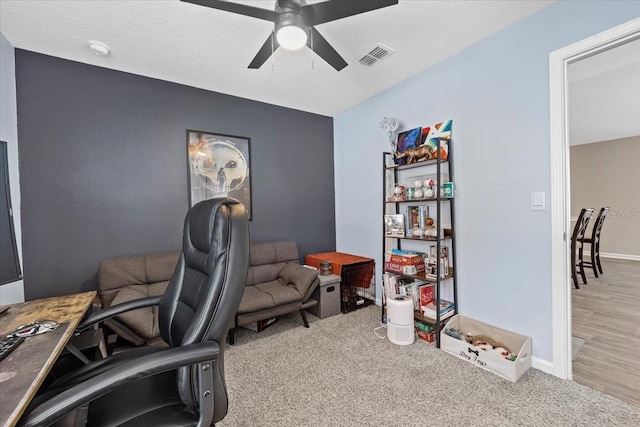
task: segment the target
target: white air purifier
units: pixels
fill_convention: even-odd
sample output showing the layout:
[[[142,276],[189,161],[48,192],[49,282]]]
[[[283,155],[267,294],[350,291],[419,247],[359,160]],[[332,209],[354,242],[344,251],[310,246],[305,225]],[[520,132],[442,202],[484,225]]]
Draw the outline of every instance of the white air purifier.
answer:
[[[397,345],[410,345],[415,341],[414,322],[414,307],[412,298],[407,296],[399,295],[391,295],[387,302],[387,337],[390,342]]]

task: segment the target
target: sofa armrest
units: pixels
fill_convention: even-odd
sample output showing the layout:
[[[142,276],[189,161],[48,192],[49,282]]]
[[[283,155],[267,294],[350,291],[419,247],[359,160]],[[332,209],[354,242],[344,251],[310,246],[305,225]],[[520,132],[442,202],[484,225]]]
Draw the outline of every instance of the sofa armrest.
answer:
[[[284,280],[286,284],[294,286],[303,297],[302,301],[304,302],[308,300],[315,289],[319,285],[320,281],[317,275],[317,270],[308,268],[296,263],[286,263],[280,272],[280,277]]]

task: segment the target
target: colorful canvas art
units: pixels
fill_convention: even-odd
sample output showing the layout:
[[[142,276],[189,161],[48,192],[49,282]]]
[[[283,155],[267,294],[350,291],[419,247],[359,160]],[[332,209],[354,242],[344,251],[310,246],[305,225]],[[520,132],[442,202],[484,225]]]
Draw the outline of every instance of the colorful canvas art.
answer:
[[[430,149],[431,153],[429,157],[431,159],[435,159],[437,155],[436,147],[438,147],[438,138],[451,138],[452,125],[452,121],[451,119],[444,122],[437,123],[431,126],[422,127],[420,145],[427,145]],[[446,160],[448,155],[448,144],[444,142],[440,144],[440,157],[442,160]]]
[[[397,149],[394,158],[395,163],[399,165],[405,164],[409,164],[425,160],[436,159],[438,155],[437,147],[440,145],[440,159],[445,161],[448,157],[448,145],[446,141],[442,141],[438,144],[439,138],[451,138],[452,120],[448,120],[433,125],[415,128],[398,134]]]
[[[407,131],[399,132],[398,134],[397,145],[396,147],[397,153],[403,153],[409,148],[414,148],[418,146],[420,142],[421,129],[422,128],[418,127]],[[396,164],[407,164],[407,158],[395,156],[394,160]]]

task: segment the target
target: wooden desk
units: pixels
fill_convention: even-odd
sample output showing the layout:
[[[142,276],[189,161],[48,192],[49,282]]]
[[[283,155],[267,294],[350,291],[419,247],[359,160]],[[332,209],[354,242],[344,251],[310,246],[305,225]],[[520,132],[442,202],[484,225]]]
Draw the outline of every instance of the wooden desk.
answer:
[[[42,319],[49,319],[61,323],[55,331],[29,337],[0,363],[0,426],[15,426],[67,343],[95,297],[96,291],[82,293],[31,301],[19,304],[12,304],[8,312],[0,316],[0,336],[4,336],[21,326]]]

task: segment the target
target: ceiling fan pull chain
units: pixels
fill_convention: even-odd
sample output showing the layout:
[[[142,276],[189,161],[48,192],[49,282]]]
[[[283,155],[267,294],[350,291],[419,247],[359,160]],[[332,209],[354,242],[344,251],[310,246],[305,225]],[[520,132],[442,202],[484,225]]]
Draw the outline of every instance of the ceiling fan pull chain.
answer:
[[[312,64],[312,69],[316,68],[315,67],[315,63],[314,58],[315,60],[315,55],[313,39],[313,31],[310,31],[310,40],[312,60],[311,66]]]

